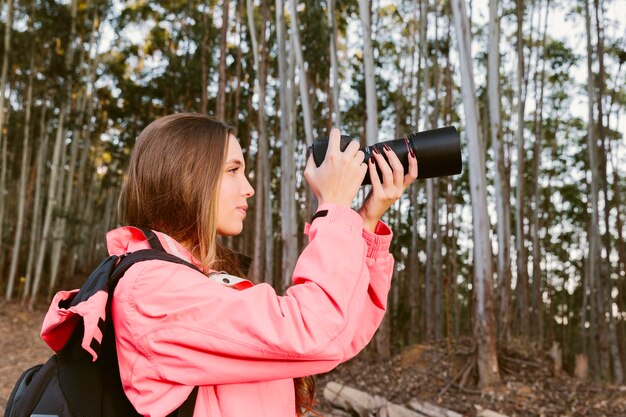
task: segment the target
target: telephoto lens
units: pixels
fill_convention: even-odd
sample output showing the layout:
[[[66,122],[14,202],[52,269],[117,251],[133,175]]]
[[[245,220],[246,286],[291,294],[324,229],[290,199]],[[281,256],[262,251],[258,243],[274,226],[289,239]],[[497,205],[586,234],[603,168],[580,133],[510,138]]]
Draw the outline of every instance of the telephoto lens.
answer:
[[[417,158],[418,164],[418,179],[433,178],[461,174],[462,168],[460,137],[455,127],[449,126],[441,128],[412,133],[405,137],[372,145],[361,149],[364,153],[366,164],[373,155],[373,148],[377,149],[384,158],[388,161],[383,149],[383,145],[388,145],[398,157],[403,166],[405,175],[408,173],[409,159],[409,149],[412,149]],[[325,158],[328,145],[328,137],[323,137],[316,140],[309,148],[309,152],[312,152],[316,166],[320,166]],[[341,135],[340,148],[343,152],[353,138],[348,135]],[[363,185],[371,184],[368,170],[362,184]],[[377,167],[378,176],[382,179],[381,169]]]

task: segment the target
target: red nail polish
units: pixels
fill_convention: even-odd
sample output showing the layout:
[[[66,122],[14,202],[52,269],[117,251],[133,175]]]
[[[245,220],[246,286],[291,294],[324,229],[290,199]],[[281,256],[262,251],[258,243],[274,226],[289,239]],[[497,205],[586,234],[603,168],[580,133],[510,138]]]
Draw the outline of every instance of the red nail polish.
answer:
[[[409,149],[409,151],[412,157],[415,158],[415,154],[413,150],[411,149]]]
[[[391,148],[386,144],[382,146],[384,146],[384,147],[387,151],[391,151]]]
[[[380,154],[379,150],[375,147],[372,148],[372,149],[375,154]]]

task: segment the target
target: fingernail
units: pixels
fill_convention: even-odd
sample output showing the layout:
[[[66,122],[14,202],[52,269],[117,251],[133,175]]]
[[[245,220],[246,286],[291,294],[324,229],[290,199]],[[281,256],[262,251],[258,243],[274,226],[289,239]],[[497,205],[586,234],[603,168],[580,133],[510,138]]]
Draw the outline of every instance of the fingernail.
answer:
[[[376,154],[380,154],[379,150],[375,147],[372,148],[374,153]]]
[[[415,157],[415,155],[413,150],[411,149],[409,149],[410,154],[414,159]]]
[[[367,161],[371,164],[374,164],[375,162],[374,158],[371,158]]]
[[[391,151],[391,148],[386,144],[383,145],[383,146],[385,150],[390,151]]]

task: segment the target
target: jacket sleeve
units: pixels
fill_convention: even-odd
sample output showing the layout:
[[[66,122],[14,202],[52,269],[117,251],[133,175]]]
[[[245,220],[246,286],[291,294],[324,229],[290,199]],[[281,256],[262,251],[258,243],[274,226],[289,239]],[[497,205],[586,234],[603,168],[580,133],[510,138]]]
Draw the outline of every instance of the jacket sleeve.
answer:
[[[313,221],[309,230],[310,241],[297,261],[293,275],[294,285],[287,290],[284,296],[278,296],[271,286],[263,283],[239,292],[212,282],[203,275],[181,266],[160,261],[147,261],[130,268],[137,277],[125,281],[133,284],[122,291],[119,285],[116,291],[114,305],[115,327],[125,320],[128,331],[118,333],[118,348],[133,346],[154,370],[159,379],[186,385],[210,385],[284,379],[325,372],[332,369],[366,340],[377,326],[371,322],[367,331],[357,335],[365,305],[378,303],[378,294],[384,292],[385,283],[370,285],[370,270],[388,270],[390,261],[368,260],[368,246],[363,235],[362,220],[356,212],[346,207],[331,205],[323,208],[327,213]],[[380,312],[373,310],[372,317]],[[136,367],[138,362],[127,366]]]
[[[393,235],[389,227],[380,220],[373,233],[363,230],[363,236],[367,245],[366,265],[369,273],[369,284],[364,306],[360,312],[356,312],[360,318],[360,324],[357,328],[354,336],[345,351],[343,361],[347,361],[358,354],[371,340],[383,319],[386,309],[394,266],[394,259],[389,250],[390,243]]]

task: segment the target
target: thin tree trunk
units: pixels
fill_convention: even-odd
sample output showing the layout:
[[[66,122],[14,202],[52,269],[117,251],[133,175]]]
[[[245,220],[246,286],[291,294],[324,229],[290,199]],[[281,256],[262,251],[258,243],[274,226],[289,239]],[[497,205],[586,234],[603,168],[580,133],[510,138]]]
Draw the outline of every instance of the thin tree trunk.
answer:
[[[239,40],[237,51],[235,74],[236,85],[235,90],[234,105],[233,124],[235,128],[235,135],[238,136],[239,124],[240,99],[241,85],[241,68],[242,54],[241,41],[244,30],[241,28],[241,24],[243,11],[243,1],[240,1],[237,8],[236,17],[238,38]],[[247,156],[250,153],[248,149]]]
[[[477,114],[477,105],[471,55],[471,38],[464,0],[452,0],[452,8],[459,52],[462,81],[461,85],[467,129],[470,171],[469,176],[473,218],[474,264],[473,296],[474,300],[474,335],[477,345],[477,361],[480,387],[499,384],[500,379],[496,347],[495,322],[492,300],[493,258],[489,235],[490,224],[487,209],[486,179],[483,158],[484,150],[480,148],[482,142],[479,136],[479,122]]]
[[[290,286],[292,274],[298,257],[297,234],[297,222],[295,201],[296,187],[294,152],[294,138],[289,135],[289,114],[291,114],[291,100],[293,85],[293,79],[288,79],[288,75],[286,43],[286,28],[284,14],[284,3],[280,0],[276,0],[275,4],[276,12],[276,24],[278,51],[278,59],[280,86],[279,90],[280,98],[280,110],[281,114],[280,122],[281,160],[281,202],[280,206],[281,214],[282,271],[281,284],[283,290]]]
[[[260,63],[261,70],[260,75],[261,93],[259,96],[260,107],[263,106],[262,118],[262,134],[260,138],[263,142],[259,150],[263,165],[263,173],[264,189],[266,194],[264,200],[264,230],[265,234],[264,239],[265,271],[264,275],[267,282],[273,285],[274,269],[273,255],[274,249],[274,228],[272,200],[271,179],[273,171],[269,157],[269,140],[267,136],[265,122],[265,104],[268,64],[269,49],[267,45],[266,24],[268,20],[269,10],[268,3],[264,0],[262,3],[262,19],[263,23],[261,33],[262,34],[260,51],[264,55]]]
[[[411,238],[409,258],[409,262],[410,268],[408,269],[409,289],[408,293],[409,299],[410,321],[409,343],[413,343],[417,340],[419,333],[419,309],[418,302],[421,298],[420,291],[420,269],[418,253],[418,212],[417,199],[418,191],[417,184],[415,183],[410,186],[409,194],[411,209]]]
[[[366,142],[368,146],[378,142],[378,124],[377,95],[375,81],[375,69],[372,42],[371,9],[369,0],[358,0],[359,12],[362,30],[363,44],[364,77],[365,81],[366,109],[367,118],[366,127]]]
[[[24,129],[21,168],[18,192],[18,200],[17,219],[15,229],[15,235],[5,297],[7,301],[11,300],[14,286],[20,252],[24,220],[25,216],[25,208],[27,181],[29,169],[30,153],[30,125],[34,79],[34,75],[36,70],[34,61],[35,53],[31,51],[30,62],[30,71],[28,81],[27,97],[25,104]]]
[[[525,215],[524,211],[525,181],[524,167],[525,163],[524,138],[524,121],[526,96],[524,87],[525,83],[525,69],[523,47],[523,38],[524,0],[517,0],[517,68],[516,79],[518,97],[517,110],[517,167],[516,212],[516,236],[517,258],[517,294],[520,324],[520,333],[525,336],[529,335],[530,322],[528,304],[529,306],[527,256],[525,243],[524,224]]]
[[[33,309],[39,290],[48,243],[51,237],[52,217],[58,203],[56,198],[57,194],[56,188],[58,181],[59,172],[62,168],[59,163],[61,159],[61,155],[65,134],[64,120],[65,118],[65,107],[70,104],[63,101],[59,114],[59,120],[50,170],[50,177],[48,186],[47,203],[44,219],[43,227],[38,251],[33,285],[28,308]]]
[[[296,5],[296,0],[289,0],[290,9],[291,37],[294,47],[291,52],[295,54],[296,61],[299,72],[299,78],[300,96],[303,114],[306,145],[309,146],[313,143],[312,112],[309,97],[305,64],[300,38],[299,30],[298,17]]]
[[[434,190],[435,200],[434,204],[436,229],[434,263],[435,261],[435,289],[436,293],[435,304],[436,323],[435,328],[435,334],[437,339],[441,339],[444,335],[445,318],[444,313],[444,292],[445,288],[443,284],[442,257],[442,244],[443,242],[442,227],[439,220],[439,215],[441,210],[440,197],[440,181],[438,178],[434,180]]]
[[[542,144],[544,139],[543,134],[543,112],[545,77],[545,67],[547,59],[546,35],[547,31],[547,25],[549,14],[550,0],[546,1],[546,11],[542,39],[543,50],[542,57],[541,70],[537,73],[540,78],[538,82],[536,80],[535,85],[539,84],[539,88],[535,113],[534,139],[532,169],[534,181],[533,192],[533,200],[534,205],[531,215],[532,247],[532,275],[533,279],[531,303],[533,311],[533,333],[541,345],[544,338],[542,287],[541,254],[539,231],[540,231],[540,218],[541,206],[540,201],[542,189],[539,182],[539,178],[541,163]]]
[[[247,7],[249,31],[253,50],[254,67],[256,75],[255,80],[255,87],[259,93],[258,124],[258,140],[255,175],[256,185],[255,225],[254,250],[253,279],[257,282],[263,281],[263,273],[267,270],[263,264],[265,260],[265,245],[271,242],[264,242],[267,236],[266,228],[272,226],[262,224],[267,220],[264,214],[266,207],[265,199],[269,199],[269,190],[265,189],[266,182],[264,177],[269,175],[268,169],[267,142],[265,128],[265,67],[262,61],[257,40],[257,35],[254,20],[254,8],[252,0],[247,0]],[[262,21],[261,25],[262,47],[265,45],[266,5],[262,2]],[[271,276],[265,275],[264,280],[271,280]]]
[[[596,310],[597,296],[597,286],[596,282],[599,277],[599,257],[600,253],[599,240],[599,210],[598,203],[599,195],[598,172],[597,146],[594,128],[594,114],[593,107],[595,100],[594,88],[595,82],[592,69],[593,53],[591,35],[591,22],[588,2],[585,2],[585,18],[587,49],[587,61],[588,81],[587,85],[588,103],[588,133],[587,138],[588,152],[591,174],[591,194],[590,198],[591,206],[591,224],[589,230],[589,252],[588,259],[589,283],[592,318]],[[596,327],[597,322],[592,320],[592,331],[599,331]]]
[[[425,333],[425,340],[433,340],[435,331],[435,301],[434,250],[435,252],[433,237],[435,227],[434,198],[433,179],[428,179],[425,186],[426,192],[426,269],[424,279],[424,292],[423,296],[424,310],[423,318]],[[428,61],[430,55],[428,49],[427,27],[428,19],[428,0],[420,0],[420,52],[424,70],[422,76],[423,81],[424,117],[422,126],[426,129],[429,123],[429,106],[428,93],[430,89],[430,75]],[[418,100],[418,107],[421,103]]]
[[[434,274],[435,260],[434,254],[435,252],[434,231],[436,226],[435,217],[435,208],[434,206],[435,196],[432,178],[426,181],[426,260],[425,283],[424,299],[425,307],[425,335],[427,341],[433,340],[435,333],[435,278]]]
[[[202,114],[207,114],[208,106],[208,74],[207,59],[208,31],[208,17],[209,13],[208,9],[208,5],[205,4],[202,14],[202,21],[203,35],[199,46],[200,48],[201,95],[200,112]]]
[[[511,305],[510,299],[511,287],[510,223],[510,191],[508,178],[506,174],[500,110],[500,59],[499,55],[500,27],[500,20],[498,12],[498,0],[490,0],[489,5],[490,10],[489,31],[488,78],[487,84],[491,140],[494,151],[494,161],[497,168],[494,175],[496,206],[498,253],[498,278],[499,300],[499,336],[504,340],[508,340],[510,335]]]
[[[454,191],[452,178],[448,177],[446,183],[446,226],[448,230],[445,236],[448,260],[449,272],[449,284],[450,289],[449,302],[453,307],[448,309],[448,336],[458,337],[460,333],[460,304],[457,299],[458,295],[457,274],[458,276],[457,251],[457,242],[454,203]],[[446,53],[446,65],[444,69],[444,79],[445,93],[443,117],[445,125],[451,125],[453,92],[452,83],[452,73],[449,47]],[[449,2],[446,6],[444,14],[448,17],[448,22],[446,40],[447,44],[451,45],[451,39],[450,30],[452,25],[450,5]]]
[[[614,380],[618,384],[623,383],[623,370],[617,342],[617,337],[614,319],[612,310],[611,281],[611,262],[609,258],[611,251],[611,243],[610,232],[611,228],[609,223],[610,211],[610,203],[608,199],[608,177],[606,155],[606,151],[599,152],[602,173],[599,178],[602,184],[604,199],[604,220],[605,224],[604,243],[605,249],[607,256],[604,262],[606,269],[603,281],[606,282],[602,293],[603,297],[603,312],[608,315],[607,343],[611,358]],[[598,111],[598,135],[599,139],[602,144],[602,150],[605,150],[605,143],[603,101],[605,86],[604,45],[604,40],[602,16],[602,6],[598,0],[594,0],[597,41],[597,59],[599,64],[598,79],[598,98],[596,102]]]
[[[337,29],[335,13],[335,4],[336,0],[328,0],[328,17],[330,32],[330,58],[331,66],[330,71],[332,82],[332,99],[331,101],[334,112],[335,113],[330,115],[333,126],[341,127],[341,113],[339,107],[340,81],[339,78],[337,50]]]
[[[39,240],[42,226],[41,221],[41,213],[42,209],[41,202],[43,175],[46,161],[49,138],[48,127],[46,123],[47,103],[44,99],[41,110],[40,119],[40,134],[39,147],[35,164],[36,175],[35,176],[35,189],[33,201],[33,215],[32,215],[30,236],[28,248],[28,257],[26,265],[26,269],[25,280],[21,296],[21,303],[25,304],[27,299],[30,295],[31,288],[30,287],[33,271],[37,243]]]
[[[4,233],[3,229],[4,223],[5,203],[5,196],[7,195],[6,186],[7,160],[7,150],[8,136],[5,132],[4,125],[9,122],[5,118],[5,100],[9,62],[9,53],[11,49],[11,45],[12,29],[14,13],[14,0],[8,0],[7,17],[4,30],[4,46],[2,58],[2,67],[0,71],[0,144],[2,149],[0,179],[0,248],[3,248],[3,237]],[[0,262],[0,282],[2,282],[2,268],[3,262]],[[6,111],[8,120],[8,114],[11,109],[9,105]]]
[[[222,26],[220,32],[220,58],[218,70],[219,71],[218,92],[217,96],[216,115],[219,120],[225,120],[225,100],[226,78],[226,56],[227,48],[226,50],[229,21],[229,10],[230,0],[223,0],[222,15]]]

